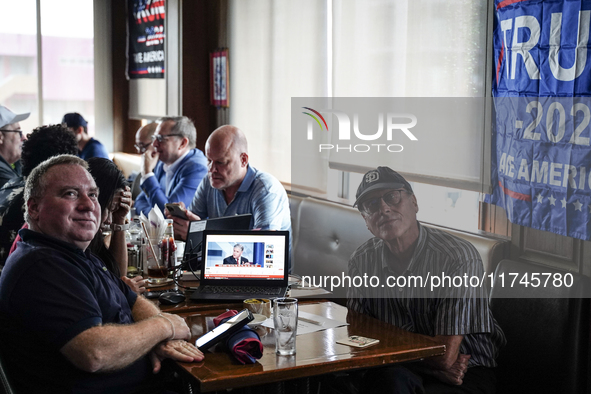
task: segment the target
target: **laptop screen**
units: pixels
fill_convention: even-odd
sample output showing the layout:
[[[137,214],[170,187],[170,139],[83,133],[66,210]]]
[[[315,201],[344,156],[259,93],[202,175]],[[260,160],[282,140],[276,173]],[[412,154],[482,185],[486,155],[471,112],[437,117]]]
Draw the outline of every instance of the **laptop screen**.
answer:
[[[204,269],[202,275],[203,280],[222,280],[226,279],[236,281],[245,280],[261,280],[283,282],[287,274],[287,261],[289,241],[289,231],[205,231],[203,242]]]
[[[243,214],[241,215],[236,215],[203,220],[191,222],[189,225],[186,241],[185,254],[184,259],[186,263],[190,264],[193,270],[197,270],[201,268],[199,262],[201,255],[202,248],[203,232],[207,230],[249,230],[252,219],[252,214]]]

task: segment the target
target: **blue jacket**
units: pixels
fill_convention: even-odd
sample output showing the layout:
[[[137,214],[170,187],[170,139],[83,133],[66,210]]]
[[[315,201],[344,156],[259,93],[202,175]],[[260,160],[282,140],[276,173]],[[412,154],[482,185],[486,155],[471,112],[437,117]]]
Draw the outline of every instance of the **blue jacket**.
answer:
[[[164,205],[169,202],[176,202],[183,201],[187,207],[191,202],[198,186],[207,173],[207,160],[203,152],[197,149],[192,149],[184,158],[176,170],[166,193],[166,174],[163,168],[163,163],[159,161],[154,170],[154,176],[147,178],[141,187],[142,191],[137,197],[135,201],[135,208],[138,215],[142,212],[147,216],[150,210],[157,204],[164,214]]]
[[[91,138],[86,144],[83,150],[79,152],[79,157],[85,160],[94,157],[98,157],[108,159],[110,159],[107,151],[103,144],[93,138]]]

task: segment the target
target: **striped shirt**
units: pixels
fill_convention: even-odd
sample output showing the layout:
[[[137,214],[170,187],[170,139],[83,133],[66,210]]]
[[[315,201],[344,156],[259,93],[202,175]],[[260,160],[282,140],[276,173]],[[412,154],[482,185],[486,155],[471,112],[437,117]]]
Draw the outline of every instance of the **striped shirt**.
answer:
[[[504,333],[492,315],[489,306],[486,286],[472,286],[477,283],[468,279],[474,276],[482,279],[484,275],[483,265],[478,251],[468,242],[443,231],[424,227],[419,224],[420,233],[415,250],[407,269],[402,275],[396,275],[387,264],[394,258],[384,241],[374,237],[362,245],[354,252],[349,261],[349,277],[378,277],[381,285],[375,286],[349,286],[347,296],[347,306],[353,310],[363,313],[410,331],[431,336],[440,335],[465,335],[460,347],[460,353],[471,355],[469,366],[495,367],[498,351],[506,342]],[[444,276],[451,278],[446,283],[451,285],[438,287],[431,289],[431,285]],[[391,277],[397,277],[396,283]]]

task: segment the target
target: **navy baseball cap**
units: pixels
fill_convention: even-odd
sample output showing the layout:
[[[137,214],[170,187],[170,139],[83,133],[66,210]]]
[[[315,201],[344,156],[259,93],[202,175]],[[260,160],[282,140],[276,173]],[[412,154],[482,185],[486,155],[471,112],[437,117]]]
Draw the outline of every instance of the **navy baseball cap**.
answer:
[[[400,174],[388,167],[378,167],[377,169],[369,171],[364,175],[361,183],[358,188],[356,195],[356,199],[354,206],[359,204],[367,194],[375,190],[384,189],[398,189],[403,188],[412,193],[412,187]]]
[[[62,125],[63,125],[67,127],[76,129],[81,126],[83,127],[87,127],[87,121],[78,113],[69,113],[65,115],[64,116],[62,120]]]
[[[11,111],[7,108],[3,106],[0,106],[0,128],[8,125],[22,121],[26,119],[30,116],[30,113],[20,114],[16,114]]]

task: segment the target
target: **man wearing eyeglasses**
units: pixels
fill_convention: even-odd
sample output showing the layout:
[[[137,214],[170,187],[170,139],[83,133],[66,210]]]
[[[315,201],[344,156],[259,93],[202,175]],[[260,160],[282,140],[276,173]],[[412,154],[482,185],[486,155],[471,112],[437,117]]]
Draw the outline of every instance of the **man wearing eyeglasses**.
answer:
[[[494,367],[499,348],[507,342],[504,335],[491,313],[485,287],[459,286],[442,286],[433,290],[429,286],[428,277],[447,275],[453,277],[476,276],[483,277],[483,265],[478,251],[468,242],[443,231],[426,227],[417,222],[418,203],[411,186],[401,175],[387,167],[380,167],[365,174],[356,194],[356,205],[374,237],[358,248],[349,259],[349,277],[378,277],[382,286],[349,286],[347,296],[347,306],[355,311],[368,314],[409,331],[432,336],[447,346],[444,355],[403,367],[398,365],[363,372],[361,388],[370,388],[370,392],[481,393],[495,393]],[[427,286],[420,286],[422,279],[426,280]]]
[[[19,122],[28,118],[31,113],[21,114],[15,114],[4,106],[0,106],[0,188],[10,179],[21,176],[21,170],[20,161],[23,142],[26,138],[21,130]]]
[[[135,142],[134,146],[136,150],[139,154],[144,154],[148,149],[153,148],[152,143],[152,137],[156,131],[158,124],[157,122],[151,122],[139,128],[136,133],[135,138]]]
[[[152,137],[155,132],[158,125],[156,122],[152,122],[140,127],[137,131],[135,135],[135,142],[134,146],[138,154],[143,154],[149,149],[153,150]],[[141,176],[137,176],[140,172],[138,168],[138,171],[133,171],[129,177],[127,181],[131,184],[132,200],[136,201],[135,200],[142,190],[140,186]]]
[[[159,119],[155,133],[152,137],[153,148],[146,149],[142,155],[142,165],[140,183],[142,191],[135,200],[136,213],[148,215],[151,209],[156,205],[164,212],[166,203],[183,201],[186,205],[191,201],[200,182],[207,173],[207,160],[201,150],[195,148],[196,140],[196,130],[192,121],[184,116],[179,117],[166,117]],[[141,148],[149,147],[144,141],[139,144],[136,140],[136,145]]]

